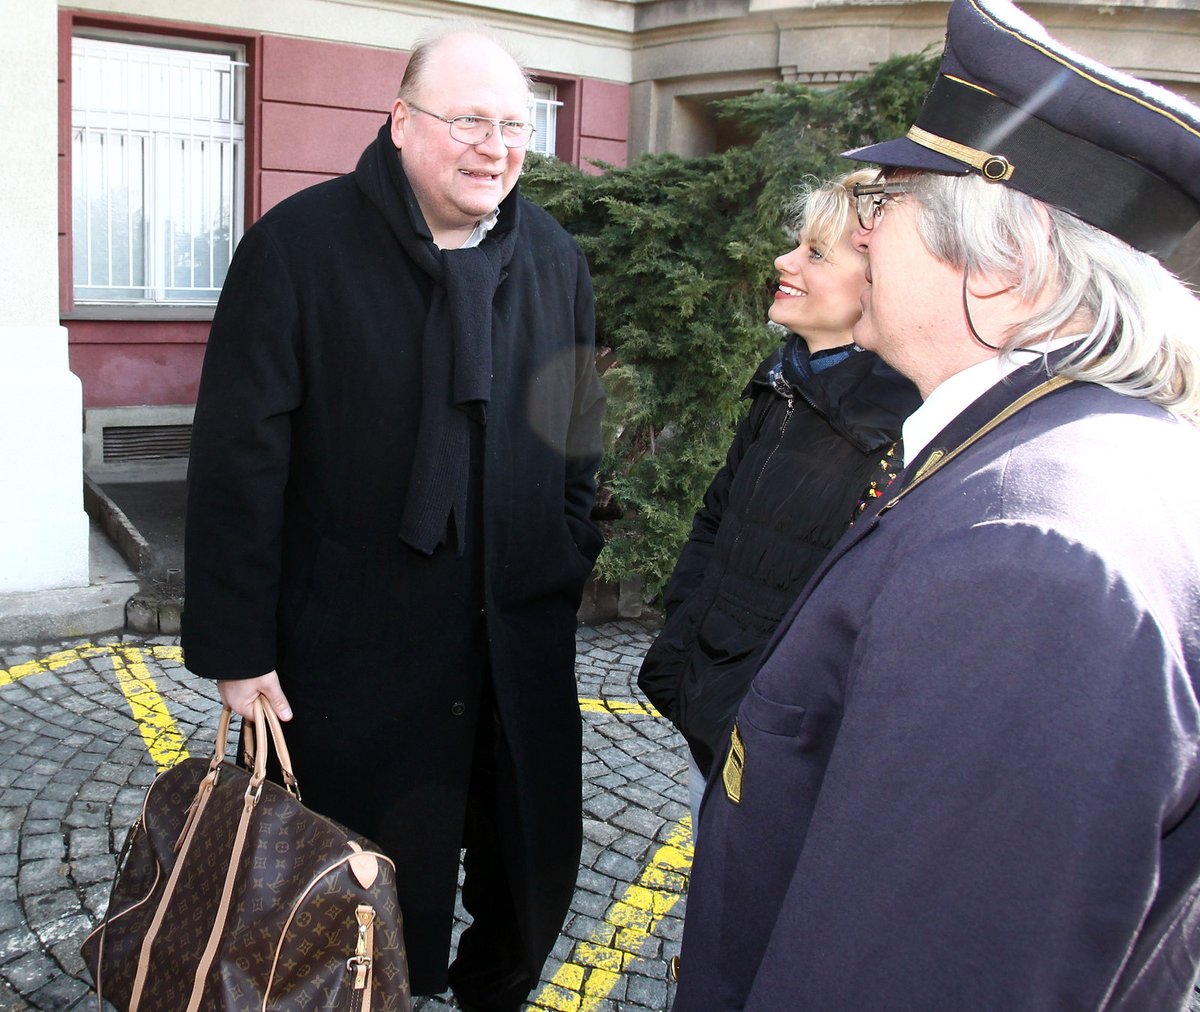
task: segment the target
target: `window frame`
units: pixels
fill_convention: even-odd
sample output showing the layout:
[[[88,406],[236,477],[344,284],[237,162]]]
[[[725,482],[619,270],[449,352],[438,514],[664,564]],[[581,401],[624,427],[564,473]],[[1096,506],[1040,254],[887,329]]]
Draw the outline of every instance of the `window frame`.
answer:
[[[547,118],[550,124],[549,130],[538,127],[533,136],[533,141],[530,145],[530,151],[554,158],[558,158],[558,128],[559,112],[565,104],[558,96],[559,86],[556,81],[538,77],[533,83],[530,91],[531,97],[530,114],[536,127],[538,123],[538,108],[547,109]],[[539,89],[548,89],[552,96],[547,98],[537,95]]]
[[[75,303],[74,299],[71,123],[72,119],[72,39],[77,35],[121,40],[134,36],[155,41],[169,47],[205,47],[240,51],[248,67],[245,76],[245,158],[239,177],[242,194],[242,214],[236,225],[243,232],[259,213],[259,179],[261,154],[259,137],[262,36],[257,32],[215,26],[210,23],[168,21],[156,18],[73,9],[60,9],[58,18],[59,88],[59,319],[65,324],[126,320],[154,326],[211,321],[216,304],[127,304]],[[72,326],[72,341],[77,340],[77,330]]]

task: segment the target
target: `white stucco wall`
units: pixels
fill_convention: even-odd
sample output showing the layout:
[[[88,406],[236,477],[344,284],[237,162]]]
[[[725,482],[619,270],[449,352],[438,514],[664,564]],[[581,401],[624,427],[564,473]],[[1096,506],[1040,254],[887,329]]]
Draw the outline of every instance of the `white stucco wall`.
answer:
[[[0,147],[0,179],[5,179],[4,212],[0,217],[0,469],[5,491],[0,497],[0,593],[87,585],[88,579],[88,521],[82,505],[81,422],[82,400],[80,382],[68,369],[66,331],[58,323],[57,185],[57,7],[53,0],[0,0],[0,89],[9,142]]]

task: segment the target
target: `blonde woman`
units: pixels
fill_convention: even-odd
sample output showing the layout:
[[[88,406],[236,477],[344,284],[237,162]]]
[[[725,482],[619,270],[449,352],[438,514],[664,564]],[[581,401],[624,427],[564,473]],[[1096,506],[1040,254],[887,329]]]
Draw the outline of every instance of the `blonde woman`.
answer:
[[[875,355],[855,346],[850,332],[862,313],[861,299],[868,286],[866,257],[851,241],[858,226],[852,187],[875,179],[875,171],[858,171],[807,189],[791,211],[799,245],[776,259],[777,282],[769,319],[789,332],[788,340],[761,364],[743,393],[753,403],[706,495],[665,593],[666,623],[643,663],[638,683],[649,699],[683,732],[691,752],[692,809],[695,817],[704,781],[728,740],[729,725],[757,667],[764,646],[798,592],[846,528],[867,488],[887,479],[888,451],[898,438],[903,419],[920,404],[916,388]]]

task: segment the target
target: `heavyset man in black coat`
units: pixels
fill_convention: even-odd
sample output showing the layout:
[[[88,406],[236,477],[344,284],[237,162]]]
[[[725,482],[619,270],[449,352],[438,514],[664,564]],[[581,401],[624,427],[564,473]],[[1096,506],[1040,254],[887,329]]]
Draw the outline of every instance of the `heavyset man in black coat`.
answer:
[[[487,37],[457,31],[415,49],[391,115],[352,174],[310,188],[274,208],[248,231],[237,249],[213,324],[196,412],[189,483],[184,650],[189,669],[217,680],[222,698],[242,714],[260,692],[288,723],[288,741],[306,803],[376,841],[396,860],[413,992],[445,991],[460,849],[466,847],[463,901],[474,920],[462,937],[448,977],[465,1008],[514,1009],[537,981],[573,894],[581,843],[581,727],[573,671],[576,609],[602,539],[590,519],[604,398],[594,367],[593,295],[581,250],[548,215],[519,196],[516,184],[530,132],[528,82],[512,58]]]

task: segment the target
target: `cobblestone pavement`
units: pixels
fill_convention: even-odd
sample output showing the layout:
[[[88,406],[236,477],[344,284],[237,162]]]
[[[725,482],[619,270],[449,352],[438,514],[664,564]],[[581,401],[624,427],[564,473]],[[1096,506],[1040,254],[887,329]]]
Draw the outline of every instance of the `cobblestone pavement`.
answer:
[[[211,753],[217,712],[212,685],[183,669],[177,639],[121,636],[42,647],[0,648],[0,1012],[95,1007],[77,947],[106,905],[117,853],[155,773],[187,756]],[[562,1012],[631,1012],[668,1009],[673,993],[665,968],[679,947],[691,851],[682,739],[645,706],[635,687],[635,673],[656,629],[652,623],[624,621],[579,629],[577,679],[584,724],[584,862],[570,913],[529,1009]],[[417,999],[419,1012],[455,1009],[452,1000]],[[1188,1012],[1200,1012],[1199,990]],[[460,908],[456,931],[465,924]]]
[[[39,647],[0,648],[0,1010],[62,1010],[95,1006],[78,946],[106,905],[118,851],[155,773],[187,756],[211,754],[217,712],[212,684],[184,670],[177,639],[118,636]],[[665,966],[678,951],[691,850],[682,738],[645,706],[635,687],[635,673],[656,629],[650,622],[622,621],[579,629],[577,675],[584,726],[584,862],[569,916],[530,1008],[611,1012],[667,1009],[673,996]],[[432,998],[416,1002],[422,1012],[455,1008],[451,1001]]]

